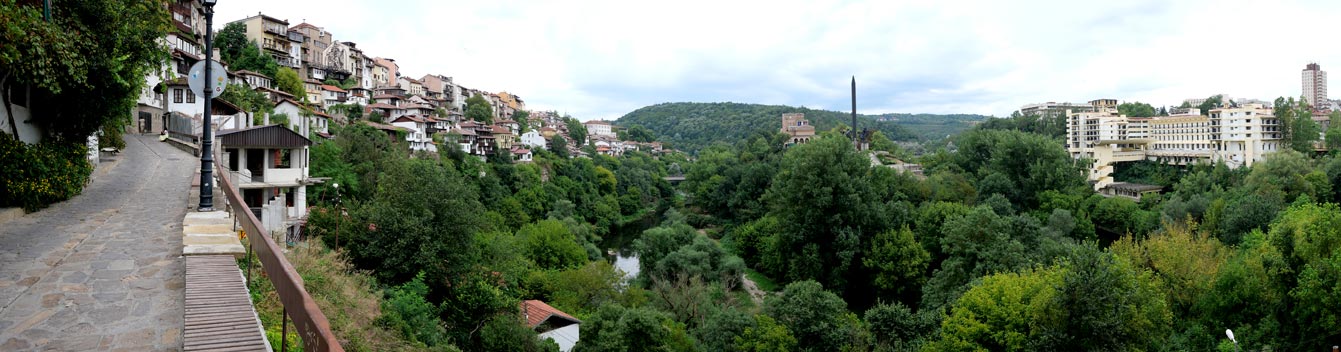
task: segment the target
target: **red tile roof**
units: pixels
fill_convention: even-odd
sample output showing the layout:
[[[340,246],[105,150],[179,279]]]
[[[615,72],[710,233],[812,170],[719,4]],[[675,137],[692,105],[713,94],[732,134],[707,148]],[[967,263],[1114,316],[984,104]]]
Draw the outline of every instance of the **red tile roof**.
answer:
[[[491,127],[494,133],[501,134],[511,134],[510,130],[506,127],[496,125]]]
[[[539,325],[552,318],[566,319],[574,323],[581,323],[579,320],[538,300],[526,300],[521,303],[522,316],[525,320],[529,328],[534,328]]]
[[[398,109],[399,107],[384,103],[374,103],[376,104],[371,104],[367,105],[368,108],[379,109]]]
[[[341,92],[346,92],[346,91],[338,87],[331,85],[322,85],[322,89],[330,91]]]

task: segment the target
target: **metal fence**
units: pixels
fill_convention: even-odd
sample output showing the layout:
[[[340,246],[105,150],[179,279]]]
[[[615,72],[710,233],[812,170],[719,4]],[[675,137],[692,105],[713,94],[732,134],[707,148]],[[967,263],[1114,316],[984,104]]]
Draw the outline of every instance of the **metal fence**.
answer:
[[[166,129],[168,130],[170,137],[196,144],[200,143],[197,129],[192,118],[174,113],[169,113],[168,116]]]
[[[216,167],[216,172],[227,201],[229,210],[247,233],[251,249],[262,264],[262,268],[278,294],[284,310],[284,330],[287,330],[287,321],[291,318],[304,344],[305,351],[343,351],[331,329],[328,320],[304,288],[303,280],[283,255],[281,249],[264,229],[260,221],[243,200],[239,191],[235,188],[227,170],[221,167]]]

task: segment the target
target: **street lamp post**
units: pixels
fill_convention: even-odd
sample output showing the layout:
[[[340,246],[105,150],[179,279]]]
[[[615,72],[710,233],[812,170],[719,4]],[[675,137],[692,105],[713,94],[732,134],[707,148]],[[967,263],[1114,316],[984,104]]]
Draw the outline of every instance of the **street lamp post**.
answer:
[[[206,64],[204,66],[204,88],[201,96],[204,100],[201,167],[200,192],[199,205],[197,210],[202,212],[213,211],[213,140],[211,115],[213,90],[211,86],[212,69],[212,25],[213,7],[218,0],[201,0],[204,6],[206,22],[205,47]]]

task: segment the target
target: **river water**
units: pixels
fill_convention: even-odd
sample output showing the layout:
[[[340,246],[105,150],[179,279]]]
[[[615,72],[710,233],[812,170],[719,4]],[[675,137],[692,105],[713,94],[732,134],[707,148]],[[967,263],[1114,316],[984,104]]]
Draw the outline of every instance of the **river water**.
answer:
[[[624,272],[626,281],[636,278],[640,270],[640,262],[637,254],[633,247],[634,240],[638,238],[644,230],[651,228],[657,225],[659,218],[654,211],[650,214],[637,221],[632,221],[621,226],[617,225],[611,228],[611,231],[604,236],[599,246],[601,250],[605,251],[607,260],[611,261],[616,268]]]

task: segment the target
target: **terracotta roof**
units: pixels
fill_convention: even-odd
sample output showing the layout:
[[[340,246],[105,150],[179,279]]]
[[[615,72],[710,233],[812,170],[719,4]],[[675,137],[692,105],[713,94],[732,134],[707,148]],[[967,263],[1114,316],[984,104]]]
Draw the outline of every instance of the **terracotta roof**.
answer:
[[[451,131],[461,135],[475,135],[475,133],[473,129],[468,128],[464,129],[460,128],[456,128]]]
[[[375,104],[371,104],[367,105],[368,108],[381,109],[396,109],[400,107],[384,103],[373,103]]]
[[[514,154],[521,155],[530,153],[530,149],[514,148],[510,151]]]
[[[280,94],[280,95],[290,97],[294,97],[292,94],[282,91],[266,87],[258,87],[257,90],[263,90],[269,92]]]
[[[407,132],[411,130],[403,127],[395,126],[373,122],[371,121],[364,120],[360,122],[365,124],[381,130],[400,131]]]
[[[399,99],[399,97],[395,95],[387,94],[380,94],[374,96],[373,99],[389,99],[387,98],[395,99]]]
[[[329,91],[342,92],[346,92],[346,91],[338,87],[331,85],[322,85],[322,89]]]
[[[509,134],[511,133],[509,129],[507,127],[494,125],[496,126],[492,126],[492,129],[494,133],[501,134]]]
[[[249,75],[258,76],[267,78],[271,78],[263,74],[257,72],[246,70],[238,70],[231,73],[238,75]]]
[[[564,319],[574,323],[581,323],[581,321],[559,310],[554,308],[543,302],[538,300],[526,300],[521,303],[522,316],[526,321],[528,328],[534,328],[552,318]]]
[[[588,121],[583,124],[585,125],[612,125],[609,122],[601,120],[591,120],[593,121]]]
[[[542,132],[547,132],[556,131],[554,128],[548,127],[544,127],[540,128],[541,133]]]
[[[426,120],[416,115],[401,115],[391,122],[400,122],[404,120],[409,120],[407,121],[422,123],[426,122]]]

